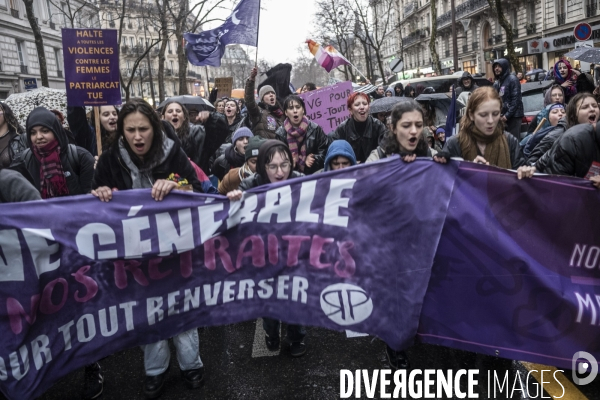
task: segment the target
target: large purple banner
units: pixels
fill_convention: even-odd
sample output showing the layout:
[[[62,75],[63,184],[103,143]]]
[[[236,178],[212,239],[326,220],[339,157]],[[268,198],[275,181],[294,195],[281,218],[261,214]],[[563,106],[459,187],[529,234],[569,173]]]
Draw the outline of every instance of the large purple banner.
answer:
[[[113,105],[121,104],[121,98],[119,64],[119,48],[117,38],[117,30],[111,29],[74,29],[62,28],[62,37],[65,80],[68,106],[90,106]]]
[[[416,334],[420,313],[458,164],[442,166],[426,159],[409,164],[393,159],[262,187],[245,193],[243,201],[232,203],[220,196],[173,192],[162,202],[152,201],[149,190],[116,191],[111,202],[103,203],[90,195],[21,204],[0,205],[0,372],[0,389],[10,399],[25,399],[37,397],[57,379],[95,360],[127,348],[158,341],[195,327],[228,324],[261,317],[279,318],[287,322],[371,333],[398,349],[409,345]]]
[[[426,342],[512,359],[529,361],[571,369],[574,353],[585,350],[600,360],[599,322],[600,298],[600,192],[586,180],[563,177],[537,177],[530,180],[518,181],[512,172],[465,162],[459,168],[437,252],[420,322],[419,337]]]

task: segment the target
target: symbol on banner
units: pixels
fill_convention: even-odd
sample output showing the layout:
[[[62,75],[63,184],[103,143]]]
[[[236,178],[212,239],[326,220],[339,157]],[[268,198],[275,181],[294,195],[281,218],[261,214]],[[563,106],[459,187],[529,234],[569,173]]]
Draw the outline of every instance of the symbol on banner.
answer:
[[[371,298],[363,289],[358,286],[340,283],[328,286],[321,292],[320,301],[321,307],[328,318],[339,325],[346,326],[359,323],[369,318],[373,310],[373,304]]]

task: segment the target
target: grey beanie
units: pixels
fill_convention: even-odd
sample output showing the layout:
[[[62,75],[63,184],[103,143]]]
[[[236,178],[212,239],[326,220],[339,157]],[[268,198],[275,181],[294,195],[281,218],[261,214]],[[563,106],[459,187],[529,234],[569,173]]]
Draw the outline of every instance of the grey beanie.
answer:
[[[259,91],[259,101],[263,102],[263,96],[270,92],[276,93],[272,86],[268,85],[264,85],[266,86],[262,86]]]

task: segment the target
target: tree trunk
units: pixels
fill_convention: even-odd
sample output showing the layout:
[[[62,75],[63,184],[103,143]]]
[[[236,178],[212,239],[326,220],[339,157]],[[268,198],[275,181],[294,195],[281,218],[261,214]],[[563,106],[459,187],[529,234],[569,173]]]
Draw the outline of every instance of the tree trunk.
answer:
[[[514,51],[513,35],[512,28],[511,24],[509,23],[504,15],[502,8],[502,4],[499,0],[495,0],[496,6],[496,10],[498,17],[499,22],[505,31],[506,35],[506,46],[508,53],[508,60],[512,65],[515,73],[522,72],[522,68]]]
[[[148,71],[150,88],[150,92],[152,100],[152,104],[156,107],[155,100],[155,95],[153,83],[152,66],[150,59],[150,54],[148,51],[147,55],[147,59]]]
[[[158,76],[159,90],[159,101],[162,103],[165,99],[166,95],[165,91],[164,72],[164,64],[166,60],[165,54],[169,38],[168,29],[168,25],[166,15],[167,11],[166,6],[166,2],[162,1],[162,6],[158,0],[156,2],[158,11],[160,16],[161,30],[161,36],[162,42],[159,51]]]
[[[518,61],[518,58],[514,52],[514,48],[512,28],[511,24],[509,23],[504,15],[502,7],[502,3],[498,0],[488,0],[488,4],[489,4],[493,14],[498,20],[500,24],[503,28],[506,34],[506,46],[508,54],[507,58],[510,63],[513,67],[515,73],[523,71]]]
[[[176,29],[177,47],[177,51],[179,67],[179,95],[184,95],[188,94],[186,78],[187,74],[188,61],[183,44],[183,23],[178,23]]]
[[[23,0],[25,7],[28,20],[34,35],[36,47],[38,55],[38,59],[41,78],[42,82],[42,86],[49,87],[49,83],[46,59],[43,40],[40,28],[35,17],[33,7],[33,0]]]
[[[429,46],[432,56],[433,67],[437,76],[442,74],[441,64],[437,50],[436,44],[437,32],[437,10],[435,1],[431,1],[431,19],[432,23],[430,28],[431,30],[430,34],[431,34]]]

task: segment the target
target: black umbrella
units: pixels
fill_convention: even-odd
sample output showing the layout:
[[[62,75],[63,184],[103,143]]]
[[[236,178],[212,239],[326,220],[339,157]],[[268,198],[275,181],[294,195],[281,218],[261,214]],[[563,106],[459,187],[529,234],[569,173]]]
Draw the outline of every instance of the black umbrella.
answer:
[[[199,112],[202,111],[214,111],[215,107],[207,100],[199,96],[181,95],[177,96],[170,97],[161,103],[157,109],[160,110],[169,102],[174,101],[179,103],[186,107],[188,111],[194,110]]]
[[[590,63],[600,63],[600,48],[590,47],[581,47],[565,54],[564,56],[577,60]]]
[[[411,100],[410,98],[404,97],[383,97],[372,102],[369,109],[369,113],[372,114],[386,112],[390,112],[395,104],[402,102]]]

